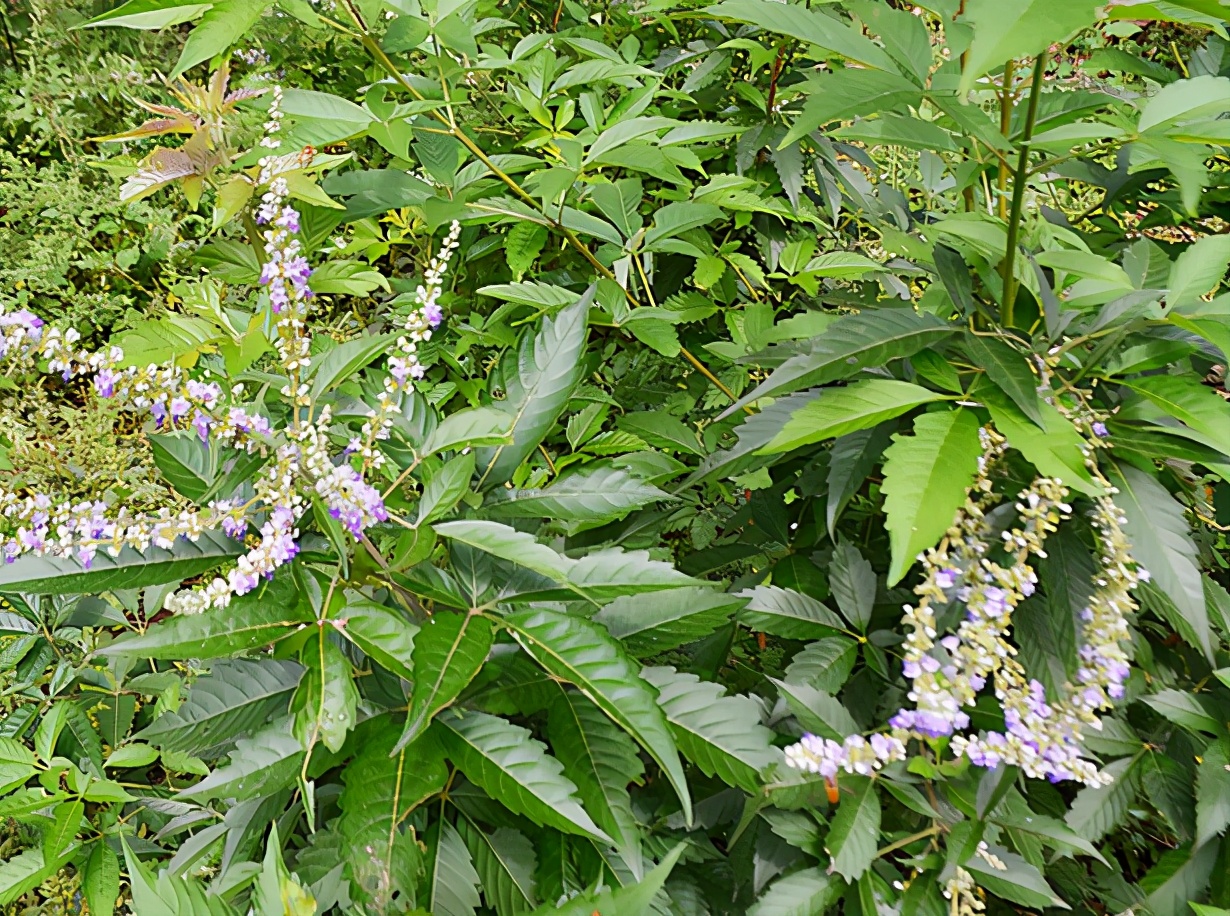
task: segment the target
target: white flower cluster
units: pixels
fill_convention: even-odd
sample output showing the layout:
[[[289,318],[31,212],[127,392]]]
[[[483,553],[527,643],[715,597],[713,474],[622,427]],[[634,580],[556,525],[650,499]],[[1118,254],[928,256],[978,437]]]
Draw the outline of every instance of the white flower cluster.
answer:
[[[99,502],[71,502],[48,494],[22,495],[0,488],[0,512],[8,533],[0,541],[0,554],[10,563],[25,555],[73,558],[89,569],[100,549],[115,557],[124,549],[172,548],[180,538],[195,542],[205,530],[218,529],[249,544],[233,569],[199,589],[181,591],[167,600],[167,607],[184,614],[227,605],[233,596],[248,593],[298,553],[299,520],[313,500],[357,540],[369,526],[389,519],[380,492],[364,476],[379,463],[375,441],[388,435],[385,417],[399,411],[401,396],[423,372],[416,350],[444,318],[438,302],[447,265],[458,244],[460,226],[455,222],[427,273],[397,345],[378,410],[372,411],[363,432],[370,442],[360,469],[351,464],[351,447],[335,458],[329,448],[330,411],[326,407],[313,422],[299,408],[308,403],[307,386],[299,382],[308,362],[310,342],[305,325],[311,270],[297,237],[300,215],[288,204],[289,188],[281,172],[304,165],[302,155],[263,157],[259,183],[267,188],[257,213],[267,253],[261,274],[273,311],[279,315],[277,351],[291,383],[282,392],[292,406],[291,421],[286,429],[274,429],[269,420],[239,404],[244,386],[235,383],[227,393],[217,382],[190,377],[177,366],[124,367],[123,351],[115,347],[94,353],[75,347],[81,336],[73,329],[61,332],[27,311],[0,312],[0,359],[24,371],[36,371],[40,360],[66,380],[89,377],[95,394],[152,417],[159,429],[195,429],[205,448],[226,445],[272,457],[253,483],[254,495],[248,500],[215,500],[207,508],[141,513]],[[275,89],[263,146],[275,149],[281,124],[281,89]]]
[[[1076,683],[1066,685],[1063,698],[1048,701],[1043,684],[1028,678],[1009,639],[1012,611],[1035,591],[1037,577],[1028,562],[1031,556],[1045,557],[1044,541],[1071,512],[1066,491],[1057,481],[1041,477],[1021,494],[1015,506],[1020,524],[1002,533],[999,546],[1010,562],[996,563],[987,511],[997,501],[988,473],[1007,447],[1005,441],[991,430],[983,430],[984,455],[976,481],[943,542],[922,557],[924,578],[915,590],[920,602],[905,607],[904,674],[911,682],[912,709],[903,709],[889,720],[889,735],[851,736],[841,743],[808,735],[785,752],[790,766],[829,777],[839,769],[865,774],[905,755],[904,742],[912,738],[931,739],[953,736],[952,749],[978,766],[1017,765],[1029,776],[1099,785],[1106,779],[1082,754],[1083,728],[1101,728],[1098,713],[1123,696],[1130,665],[1122,644],[1129,638],[1126,616],[1136,608],[1130,592],[1148,575],[1132,560],[1121,517],[1109,496],[1096,498],[1091,518],[1098,539],[1100,568],[1088,607],[1083,610],[1083,643]],[[973,736],[958,734],[970,724],[967,710],[991,680],[1005,716],[1005,732]],[[955,633],[939,636],[935,608],[955,601],[964,605],[965,614]]]

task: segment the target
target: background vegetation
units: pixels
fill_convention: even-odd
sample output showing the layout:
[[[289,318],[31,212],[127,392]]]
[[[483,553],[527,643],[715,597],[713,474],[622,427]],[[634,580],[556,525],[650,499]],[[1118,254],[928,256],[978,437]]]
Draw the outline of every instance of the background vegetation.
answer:
[[[367,473],[388,510],[350,534],[310,489],[297,524],[300,555],[227,606],[172,614],[166,598],[232,574],[272,513],[254,511],[246,542],[220,534],[97,557],[86,572],[70,548],[18,549],[0,574],[0,905],[5,913],[230,913],[925,914],[1042,911],[1222,915],[1230,902],[1230,596],[1224,532],[1230,523],[1230,296],[1220,294],[1228,263],[1230,10],[1216,0],[975,0],[689,3],[454,0],[0,0],[0,307],[79,334],[87,351],[122,347],[116,370],[164,363],[272,424],[246,451],[155,419],[129,396],[10,346],[0,381],[0,470],[5,543],[22,544],[27,498],[170,518],[247,500],[303,423],[317,423],[337,466]],[[1040,475],[1063,482],[1071,511],[1033,558],[1038,588],[1012,613],[1016,659],[1055,699],[1081,678],[1082,612],[1102,587],[1107,538],[1088,518],[1110,494],[1127,538],[1118,556],[1151,574],[1125,606],[1131,676],[1082,747],[1109,783],[1051,782],[1020,766],[976,767],[944,737],[908,736],[904,760],[830,779],[787,766],[786,751],[806,732],[834,740],[878,732],[909,699],[903,609],[936,573],[918,554],[960,544],[952,527],[985,453],[978,429],[996,430],[1009,446],[987,469],[990,541],[1017,525],[1014,501]],[[292,377],[261,268],[269,253],[257,219],[264,156],[283,155],[312,285],[307,405],[282,395]],[[444,324],[417,350],[425,375],[403,394],[378,466],[350,449],[389,379],[397,339],[453,220],[461,238],[443,279]],[[1005,700],[989,686],[969,709],[972,733],[1003,730]],[[959,627],[963,598],[941,612],[939,630]]]

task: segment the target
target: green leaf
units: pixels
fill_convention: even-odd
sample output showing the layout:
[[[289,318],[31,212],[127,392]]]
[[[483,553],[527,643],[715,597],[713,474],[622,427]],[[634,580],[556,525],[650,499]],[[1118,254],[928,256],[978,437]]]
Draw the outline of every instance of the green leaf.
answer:
[[[269,4],[266,0],[217,0],[201,18],[188,37],[178,62],[170,75],[171,80],[177,78],[191,67],[226,51],[250,30]]]
[[[1088,445],[1072,423],[1051,404],[1039,402],[1041,428],[1033,422],[998,388],[983,386],[976,392],[987,408],[997,430],[1042,474],[1059,480],[1069,487],[1089,496],[1103,495],[1104,487],[1095,480],[1086,464],[1085,451]]]
[[[288,721],[281,721],[268,726],[250,737],[239,738],[227,764],[217,768],[202,781],[181,791],[180,797],[203,801],[219,798],[232,798],[240,800],[262,796],[290,785],[299,774],[305,751],[299,741],[291,734]]]
[[[337,802],[342,811],[337,825],[343,838],[347,867],[352,878],[360,887],[378,886],[381,881],[397,880],[410,866],[404,844],[398,841],[399,832],[411,812],[445,788],[449,773],[442,748],[432,736],[427,736],[410,747],[394,752],[397,732],[390,723],[359,746],[358,753],[342,772],[342,789]]]
[[[759,586],[739,595],[748,599],[747,607],[737,615],[739,623],[755,631],[790,639],[814,639],[837,635],[845,630],[842,620],[820,601],[798,592],[774,586]]]
[[[525,221],[514,224],[505,236],[505,258],[514,280],[519,281],[522,277],[534,264],[546,243],[549,234],[546,228],[536,223]]]
[[[1196,787],[1196,846],[1202,846],[1224,831],[1230,824],[1230,740],[1223,738],[1209,745],[1201,756],[1197,770]]]
[[[824,389],[819,398],[798,408],[768,444],[758,451],[762,455],[780,453],[871,427],[927,403],[947,397],[907,382],[885,379],[874,379],[855,382],[847,386]]]
[[[745,406],[761,399],[828,383],[852,376],[869,367],[880,367],[896,359],[907,357],[936,344],[956,331],[954,327],[929,314],[906,309],[864,311],[838,319],[813,340],[805,351],[787,359],[769,377],[723,414],[728,415]]]
[[[1230,264],[1230,236],[1220,235],[1210,235],[1199,239],[1176,258],[1170,270],[1167,304],[1174,309],[1199,302],[1203,296],[1220,285]]]
[[[420,497],[415,525],[419,526],[427,524],[450,513],[468,490],[475,466],[475,459],[472,452],[466,452],[453,458],[429,478]]]
[[[1163,853],[1160,859],[1139,881],[1140,889],[1147,895],[1143,905],[1148,908],[1148,912],[1159,914],[1180,914],[1184,912],[1189,901],[1203,893],[1218,859],[1218,844],[1210,843],[1197,848],[1189,844]]]
[[[339,619],[344,622],[342,633],[369,656],[389,671],[408,681],[414,681],[413,652],[418,625],[402,616],[400,612],[374,602],[356,601],[348,604]]]
[[[0,593],[45,594],[97,594],[114,589],[132,589],[177,582],[205,573],[244,552],[243,544],[219,532],[204,531],[196,542],[178,539],[170,550],[152,547],[141,553],[129,547],[123,548],[117,558],[103,550],[99,551],[88,571],[77,560],[26,555],[0,568]]]
[[[1095,22],[1101,0],[1022,0],[1006,6],[996,0],[968,0],[961,18],[972,29],[974,37],[963,66],[959,92],[963,94],[969,91],[978,77],[1012,59],[1033,56]]]
[[[551,675],[574,684],[640,744],[660,766],[680,799],[685,821],[691,823],[691,800],[674,741],[668,728],[666,718],[656,702],[654,692],[642,678],[622,647],[598,625],[588,620],[550,610],[524,610],[508,616],[503,620],[522,647]]]
[[[603,464],[592,464],[563,475],[546,487],[533,489],[494,489],[484,503],[483,514],[497,518],[546,518],[568,523],[584,522],[589,528],[624,517],[632,510],[660,500],[671,499],[668,494],[625,469]]]
[[[512,419],[505,413],[493,407],[478,407],[459,411],[444,418],[427,439],[422,448],[424,457],[448,450],[470,447],[496,445],[510,441]]]
[[[1012,400],[1021,411],[1040,428],[1046,429],[1043,413],[1043,403],[1037,392],[1039,381],[1025,357],[1013,347],[998,339],[969,334],[965,339],[965,344],[974,365],[982,367],[990,381]]]
[[[549,708],[548,735],[556,755],[563,763],[565,775],[577,785],[579,795],[601,828],[612,838],[627,860],[631,855],[639,865],[639,829],[628,790],[629,783],[640,783],[644,774],[644,766],[632,741],[599,707],[577,690],[564,690]]]
[[[263,583],[250,593],[236,598],[225,608],[211,608],[199,614],[172,616],[152,626],[142,635],[121,638],[102,650],[103,654],[159,659],[181,659],[193,657],[218,657],[264,646],[293,634],[303,624],[316,619],[309,602],[301,595],[290,569],[285,569],[270,582]]]
[[[788,707],[803,728],[808,731],[838,742],[861,730],[844,705],[831,694],[819,689],[804,681],[789,682],[771,678]]]
[[[1067,824],[1085,839],[1096,843],[1123,822],[1136,795],[1139,782],[1138,756],[1113,761],[1104,768],[1104,774],[1113,780],[1110,784],[1093,788],[1084,788],[1078,792],[1065,817]]]
[[[884,450],[889,444],[894,424],[884,423],[872,429],[862,430],[838,438],[831,445],[828,475],[825,520],[830,535],[835,534],[837,520],[849,501],[861,487],[879,460]],[[775,407],[786,402],[776,402]]]
[[[845,885],[835,881],[819,866],[799,870],[777,880],[766,889],[748,912],[748,916],[813,916],[827,912],[845,891]]]
[[[684,755],[708,776],[715,776],[730,785],[754,795],[763,787],[760,772],[784,762],[783,753],[772,745],[773,733],[762,725],[760,704],[748,697],[728,695],[721,685],[699,679],[696,675],[677,671],[671,667],[647,667],[642,670],[642,676],[659,690],[658,702]]]
[[[1187,426],[1195,440],[1230,455],[1230,405],[1211,388],[1202,384],[1193,376],[1155,375],[1133,379],[1124,384]]]
[[[214,662],[209,673],[198,678],[192,683],[187,699],[178,709],[165,712],[133,737],[164,749],[198,756],[256,730],[276,711],[288,708],[291,693],[301,678],[303,669],[296,663],[271,659],[254,660],[234,659]]]
[[[286,89],[283,94],[281,107],[283,112],[294,124],[289,137],[295,143],[301,145],[323,146],[364,132],[375,119],[370,112],[353,102],[332,94],[312,90]],[[318,273],[328,265],[320,265],[313,276],[313,289],[320,289]]]
[[[718,18],[751,24],[770,32],[788,36],[814,46],[819,49],[880,70],[896,71],[892,59],[885,51],[850,25],[820,11],[793,4],[774,3],[769,0],[725,0],[704,9],[704,13]]]
[[[175,433],[155,435],[148,437],[155,464],[162,475],[179,493],[198,503],[211,490],[218,475],[221,449],[217,446],[202,442],[194,432],[181,431]]]
[[[640,881],[615,888],[605,887],[599,892],[582,893],[559,906],[549,903],[534,911],[534,916],[628,916],[653,912],[653,902],[662,890],[677,861],[687,849],[687,844],[679,843],[663,858],[661,862]]]
[[[405,728],[397,745],[399,751],[425,731],[433,717],[452,703],[483,666],[492,645],[492,627],[489,619],[473,614],[458,614],[440,611],[426,621],[414,639],[413,668],[416,674]]]
[[[708,636],[729,621],[747,602],[741,597],[703,587],[670,590],[643,595],[618,598],[591,618],[605,627],[610,634],[621,642],[627,652],[638,657],[656,655]]]
[[[466,817],[458,819],[457,828],[471,855],[475,869],[481,880],[482,893],[489,906],[495,909],[497,916],[511,916],[528,912],[537,905],[534,878],[536,856],[533,843],[523,834],[513,828],[503,827],[491,831],[480,828]]]
[[[42,839],[42,847],[46,861],[54,861],[72,846],[76,845],[75,841],[77,833],[81,829],[85,806],[84,802],[78,799],[61,803],[55,806],[53,823],[44,829]]]
[[[93,916],[111,916],[120,892],[120,878],[118,858],[104,839],[94,843],[84,870],[83,890],[89,913]]]
[[[583,368],[581,353],[585,346],[588,311],[597,287],[592,286],[573,304],[559,311],[554,318],[544,318],[539,332],[523,337],[514,371],[507,374],[504,381],[506,394],[499,406],[511,419],[512,443],[482,450],[478,452],[479,486],[493,487],[510,479],[514,471],[537,447],[561,414],[580,378]]]
[[[441,820],[431,829],[435,836],[434,842],[429,841],[430,859],[428,882],[430,912],[435,916],[473,916],[481,903],[479,892],[480,877],[474,867],[470,853],[455,827],[448,820]]]
[[[876,595],[876,576],[871,564],[852,544],[842,541],[834,551],[830,569],[830,587],[840,609],[848,621],[860,632],[865,631],[873,612]]]
[[[1173,689],[1164,689],[1153,695],[1142,698],[1144,702],[1165,718],[1184,728],[1194,731],[1217,735],[1223,733],[1224,729],[1218,719],[1206,709],[1197,695]]]
[[[338,345],[312,363],[306,376],[312,383],[310,397],[314,401],[330,390],[350,379],[354,374],[388,350],[398,336],[390,333],[357,338]]]
[[[298,686],[291,702],[295,738],[309,751],[319,742],[335,753],[341,750],[347,736],[356,724],[359,698],[350,662],[326,632],[317,632],[307,642],[300,656],[307,669]]]
[[[0,737],[0,794],[27,781],[35,772],[36,757],[24,745],[12,738]]]
[[[920,105],[922,93],[916,84],[893,71],[841,68],[831,73],[814,75],[800,87],[807,91],[807,99],[800,113],[781,142],[784,147],[834,121],[848,121],[857,117],[881,112],[908,111],[907,107]]]
[[[852,795],[844,793],[825,842],[825,849],[833,858],[830,868],[851,883],[870,867],[875,856],[880,830],[881,808],[874,780],[858,777],[854,777],[842,783],[853,783]]]
[[[858,652],[858,641],[842,636],[826,638],[810,643],[794,656],[786,671],[786,681],[791,684],[804,683],[834,695],[844,684],[853,668]]]
[[[157,30],[192,20],[209,10],[215,0],[198,1],[194,0],[129,0],[114,9],[93,18],[84,23],[79,27],[123,27],[147,30]]]
[[[9,906],[37,887],[50,876],[56,873],[68,857],[67,853],[55,860],[46,860],[42,848],[37,847],[28,849],[10,857],[0,864],[0,905]]]
[[[577,786],[563,775],[563,768],[527,730],[498,717],[479,712],[451,709],[439,716],[433,729],[439,736],[450,759],[471,780],[506,807],[541,825],[548,826],[569,834],[593,837],[603,842],[611,841],[583,809],[576,794]]]
[[[892,556],[887,581],[890,586],[900,581],[922,551],[935,545],[950,526],[972,483],[982,450],[978,434],[979,424],[971,410],[958,410],[922,414],[915,420],[913,436],[896,435],[885,454],[883,491]]]
[[[1108,476],[1118,491],[1113,501],[1127,519],[1125,533],[1131,542],[1133,558],[1150,574],[1150,580],[1173,604],[1180,616],[1189,624],[1206,656],[1211,660],[1213,654],[1201,573],[1196,561],[1197,553],[1183,509],[1163,486],[1151,476],[1131,466],[1123,465],[1109,471]]]
[[[1230,101],[1230,79],[1221,76],[1201,75],[1194,78],[1175,81],[1149,97],[1142,110],[1138,126],[1140,132],[1160,133],[1165,129],[1179,122],[1209,116],[1220,115]]]
[[[990,850],[1005,867],[1001,869],[994,867],[979,856],[970,857],[962,866],[972,874],[979,885],[984,887],[992,894],[1027,907],[1040,909],[1052,907],[1071,909],[1049,886],[1037,868],[1017,855],[997,847]]]
[[[595,185],[590,192],[590,198],[604,216],[617,227],[625,238],[629,238],[641,228],[643,222],[638,211],[643,198],[643,189],[641,181],[636,178],[626,178],[606,184]]]

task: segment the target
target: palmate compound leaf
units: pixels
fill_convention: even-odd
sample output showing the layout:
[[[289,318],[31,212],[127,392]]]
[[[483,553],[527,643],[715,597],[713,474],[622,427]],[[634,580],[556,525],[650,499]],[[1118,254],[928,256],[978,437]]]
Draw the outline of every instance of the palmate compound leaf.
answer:
[[[564,408],[583,371],[581,355],[585,345],[588,313],[596,288],[592,286],[573,304],[559,311],[554,318],[545,318],[537,334],[527,335],[522,339],[515,368],[505,379],[506,398],[499,405],[511,418],[512,443],[478,450],[479,486],[489,488],[509,480],[514,471],[541,442]]]
[[[413,863],[405,841],[399,838],[408,815],[426,800],[444,789],[449,775],[443,749],[433,735],[425,736],[410,746],[394,752],[397,734],[395,723],[390,720],[361,744],[358,753],[342,772],[343,787],[338,802],[342,813],[335,825],[341,836],[348,873],[358,888],[377,888],[390,895],[399,889],[399,881]]]
[[[172,616],[150,627],[143,635],[122,638],[101,650],[104,655],[176,660],[195,657],[219,657],[265,646],[297,632],[300,626],[315,619],[314,611],[298,587],[293,570],[285,567],[271,581],[260,585],[254,591],[234,599],[224,608],[211,608],[199,614]]]
[[[534,874],[536,866],[536,855],[534,845],[529,838],[515,828],[503,827],[492,831],[479,826],[463,814],[457,821],[457,829],[471,855],[474,867],[480,878],[482,894],[488,905],[496,911],[497,916],[514,916],[531,911],[537,906]]]
[[[479,712],[450,709],[438,716],[432,729],[442,743],[449,758],[471,780],[512,811],[524,815],[539,825],[548,826],[569,834],[592,837],[606,843],[611,840],[581,807],[575,784],[563,775],[563,767],[527,730],[498,717]]]
[[[303,674],[303,667],[292,661],[235,659],[215,661],[209,673],[196,679],[190,687],[186,701],[175,710],[165,712],[134,737],[167,750],[201,756],[211,749],[252,733],[275,712],[286,710],[292,692]]]
[[[887,581],[890,586],[900,581],[921,552],[936,544],[951,524],[973,480],[981,451],[978,420],[971,410],[958,409],[922,414],[915,420],[913,436],[897,435],[885,453],[883,493],[892,555]]]
[[[0,568],[0,593],[43,594],[97,594],[116,588],[129,589],[176,582],[204,573],[241,554],[244,549],[242,543],[219,532],[205,531],[196,542],[179,539],[170,550],[152,547],[142,553],[126,546],[113,558],[104,550],[99,551],[88,571],[77,560],[26,555]]]
[[[564,690],[549,706],[548,735],[557,758],[563,762],[565,774],[577,785],[579,794],[596,821],[613,839],[625,861],[632,857],[639,868],[639,832],[628,789],[629,783],[640,782],[644,774],[644,766],[631,739],[592,702],[577,690]]]
[[[693,587],[618,598],[594,615],[593,620],[603,625],[611,635],[620,641],[628,653],[639,657],[649,656],[674,649],[707,636],[729,621],[732,616],[747,603],[745,598],[709,588]]]
[[[853,376],[865,368],[882,366],[896,359],[907,357],[937,344],[957,329],[930,314],[906,309],[864,310],[838,319],[813,340],[806,352],[790,357],[773,372],[768,379],[724,412],[725,416],[760,399],[822,385]]]
[[[727,694],[721,685],[664,666],[643,668],[642,676],[659,690],[658,701],[685,756],[709,776],[716,776],[728,784],[754,795],[761,787],[760,772],[785,760],[782,752],[772,746],[772,732],[761,724],[761,710],[757,702],[747,697]]]
[[[416,673],[405,729],[397,745],[400,750],[426,730],[433,716],[452,703],[483,666],[492,645],[492,625],[489,619],[473,614],[456,614],[440,610],[424,623],[414,641],[413,668]]]
[[[686,822],[691,823],[691,799],[676,747],[662,710],[658,706],[654,690],[642,678],[622,647],[600,626],[592,621],[551,610],[536,609],[517,612],[503,619],[524,650],[553,676],[574,684],[604,712],[639,743],[660,766],[679,798]]]
[[[1150,475],[1125,464],[1110,470],[1108,477],[1117,490],[1113,501],[1127,519],[1125,532],[1132,545],[1132,556],[1150,575],[1150,584],[1161,590],[1196,635],[1206,656],[1212,659],[1207,612],[1201,573],[1196,561],[1197,549],[1190,536],[1190,529],[1182,507],[1159,482]]]
[[[803,405],[789,418],[770,442],[759,451],[768,455],[785,452],[875,426],[921,405],[949,397],[910,383],[888,379],[874,379],[854,382],[847,386],[824,389],[819,398]]]

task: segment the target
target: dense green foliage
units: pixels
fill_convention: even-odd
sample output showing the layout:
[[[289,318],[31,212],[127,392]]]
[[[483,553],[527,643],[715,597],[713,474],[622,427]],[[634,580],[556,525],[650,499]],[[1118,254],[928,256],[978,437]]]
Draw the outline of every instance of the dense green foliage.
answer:
[[[1076,912],[1224,916],[1230,905],[1230,571],[1223,532],[1230,526],[1229,237],[1230,9],[1217,0],[974,0],[589,4],[476,0],[2,0],[5,45],[0,48],[0,309],[78,331],[88,351],[123,348],[97,375],[7,353],[0,388],[0,595],[0,912],[183,914],[816,914]],[[800,736],[878,735],[911,698],[908,606],[933,601],[939,631],[957,631],[976,598],[935,589],[985,507],[985,559],[1038,574],[1021,592],[1004,648],[1056,706],[1085,682],[1084,612],[1123,575],[1150,574],[1121,605],[1131,672],[1079,746],[1105,784],[1040,779],[1028,766],[975,767],[958,739],[905,734],[905,759],[831,779],[794,768]],[[304,463],[295,558],[217,607],[182,599],[239,572],[273,514],[261,487],[308,430],[339,468],[365,474],[387,509],[352,529]],[[213,530],[143,550],[101,547],[86,570],[67,528],[34,547],[25,499],[100,501],[110,516],[219,519],[218,500],[257,506],[245,541]],[[259,215],[275,155],[311,266],[310,363],[297,366],[262,271],[274,244]],[[157,364],[219,387],[221,405],[270,419],[268,432],[203,444],[190,414],[158,416],[104,376]],[[417,350],[424,378],[393,389],[401,335],[455,220],[461,241],[443,276],[443,323]],[[1022,491],[1048,492],[1053,480],[1067,488],[1044,546],[1013,541]],[[1010,664],[969,705],[969,733],[1011,731]],[[390,389],[400,407],[382,440],[363,426]],[[1098,521],[1109,506],[1124,538]]]

